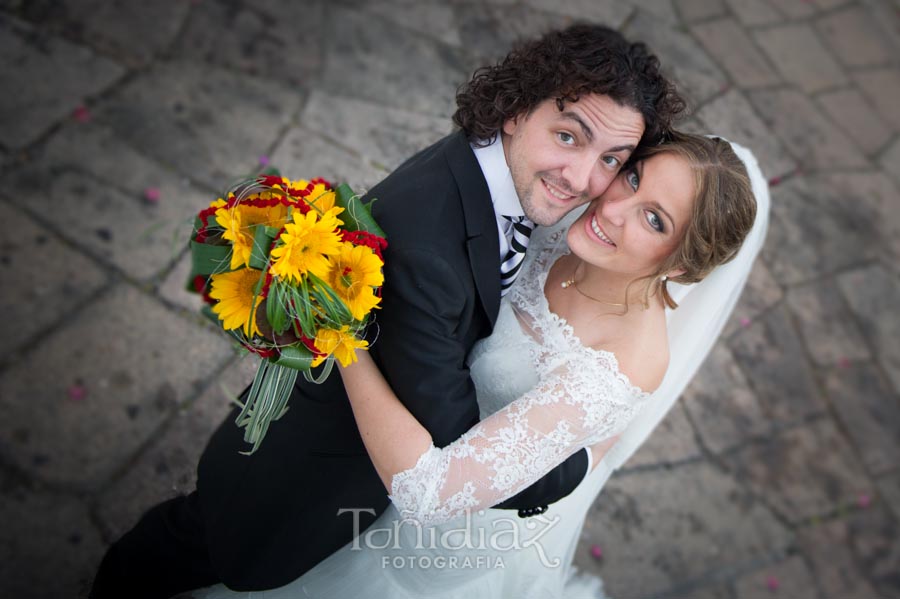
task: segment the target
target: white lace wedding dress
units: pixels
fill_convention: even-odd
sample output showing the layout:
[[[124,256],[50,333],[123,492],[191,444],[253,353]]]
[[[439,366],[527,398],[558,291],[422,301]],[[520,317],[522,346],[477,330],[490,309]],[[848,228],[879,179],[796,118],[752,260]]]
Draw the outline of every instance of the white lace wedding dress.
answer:
[[[567,249],[564,242],[566,223],[536,230],[517,285],[502,303],[494,334],[475,346],[469,360],[483,421],[444,450],[429,449],[413,468],[394,477],[391,504],[369,529],[298,579],[283,587],[263,592],[237,593],[218,585],[192,592],[197,599],[394,598],[404,599],[603,598],[600,579],[573,575],[571,563],[586,513],[613,471],[637,450],[674,403],[708,354],[736,303],[766,234],[770,200],[766,183],[752,153],[736,144],[731,144],[748,169],[757,201],[757,220],[736,259],[718,268],[699,285],[669,287],[680,308],[667,312],[671,359],[663,384],[650,396],[633,386],[619,370],[613,354],[583,347],[565,322],[550,313],[543,290],[549,268]],[[488,508],[534,482],[572,453],[588,445],[618,435],[615,444],[569,496],[549,506],[547,513],[524,520],[513,511]],[[410,521],[426,522],[422,528]]]
[[[571,495],[554,504],[544,514],[522,520],[514,510],[489,509],[530,485],[578,450],[621,433],[649,397],[620,373],[615,355],[583,346],[567,323],[550,312],[543,290],[550,266],[567,251],[564,228],[532,244],[515,288],[502,303],[493,335],[477,344],[469,359],[483,421],[445,449],[430,448],[412,468],[393,477],[392,505],[366,532],[293,583],[267,592],[233,593],[219,586],[193,593],[203,599],[245,597],[274,599],[306,597],[439,598],[493,599],[505,597],[602,597],[599,581],[570,576],[571,559],[587,511],[598,491],[596,471],[586,477]]]

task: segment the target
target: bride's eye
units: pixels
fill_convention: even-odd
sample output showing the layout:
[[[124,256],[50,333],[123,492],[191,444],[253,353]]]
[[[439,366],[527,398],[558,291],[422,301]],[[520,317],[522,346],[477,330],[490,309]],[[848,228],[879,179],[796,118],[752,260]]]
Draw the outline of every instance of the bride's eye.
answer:
[[[645,213],[648,224],[654,229],[660,233],[664,232],[664,227],[663,222],[659,215],[652,211],[648,210]]]
[[[639,186],[640,180],[639,176],[635,170],[629,170],[625,175],[627,182],[635,192]]]

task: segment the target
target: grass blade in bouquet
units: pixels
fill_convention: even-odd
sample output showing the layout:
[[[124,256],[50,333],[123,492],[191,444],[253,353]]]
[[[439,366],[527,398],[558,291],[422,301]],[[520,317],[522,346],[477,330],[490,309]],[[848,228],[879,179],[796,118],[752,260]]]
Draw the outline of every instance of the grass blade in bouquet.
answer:
[[[358,338],[381,299],[384,236],[367,207],[345,183],[334,189],[322,179],[292,181],[275,175],[264,175],[234,187],[225,199],[220,198],[198,214],[191,239],[192,269],[189,288],[202,294],[208,305],[204,312],[247,349],[261,357],[261,363],[236,423],[245,429],[244,440],[253,446],[248,453],[257,451],[271,423],[279,419],[288,408],[287,403],[299,373],[311,382],[320,383],[328,377],[335,359],[346,365],[355,360],[354,349],[368,347],[366,342]],[[317,376],[311,371],[322,366]]]

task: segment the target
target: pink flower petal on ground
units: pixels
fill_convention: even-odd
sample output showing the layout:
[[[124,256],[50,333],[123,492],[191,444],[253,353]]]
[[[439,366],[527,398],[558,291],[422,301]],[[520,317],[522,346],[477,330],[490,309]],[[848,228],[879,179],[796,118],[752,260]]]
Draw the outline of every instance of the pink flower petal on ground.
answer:
[[[259,156],[258,162],[260,166],[268,166],[270,162],[270,161],[269,157],[265,155],[260,155],[262,156]]]
[[[159,188],[153,187],[149,187],[144,190],[144,199],[148,202],[152,203],[156,203],[160,200],[161,194]]]
[[[87,396],[87,392],[86,388],[82,385],[76,383],[70,386],[67,391],[68,398],[73,401],[79,401],[83,400]]]
[[[871,497],[867,494],[860,494],[857,500],[859,507],[864,508],[868,508],[871,503]]]
[[[84,105],[80,105],[75,108],[72,114],[73,118],[78,122],[85,123],[91,120],[91,116],[90,111]]]
[[[744,328],[745,328],[749,327],[752,322],[751,318],[746,317],[742,317],[739,322],[740,326]]]
[[[783,177],[779,176],[775,176],[771,178],[770,178],[768,182],[769,186],[772,187],[776,186],[781,183]]]
[[[775,591],[779,588],[780,584],[779,580],[773,576],[769,576],[766,580],[766,587],[771,591]]]
[[[593,544],[590,549],[590,552],[593,558],[597,559],[601,559],[603,555],[601,547],[597,544]]]
[[[850,367],[851,364],[849,358],[845,357],[840,357],[837,362],[837,366],[842,369],[846,369]]]

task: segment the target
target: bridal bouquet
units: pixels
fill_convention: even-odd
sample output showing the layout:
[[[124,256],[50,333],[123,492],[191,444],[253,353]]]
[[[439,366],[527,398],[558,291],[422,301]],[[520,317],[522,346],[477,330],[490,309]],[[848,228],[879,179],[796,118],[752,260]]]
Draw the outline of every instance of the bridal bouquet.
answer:
[[[345,183],[334,187],[323,179],[293,181],[279,176],[263,175],[235,186],[225,199],[219,198],[198,214],[191,237],[192,271],[187,288],[202,294],[207,304],[203,311],[248,350],[261,356],[261,363],[236,424],[245,429],[244,440],[254,445],[247,455],[257,450],[271,422],[280,418],[287,409],[287,402],[299,372],[310,382],[322,383],[329,375],[335,358],[344,366],[355,361],[355,348],[367,348],[367,342],[358,338],[381,299],[384,235],[369,210]],[[310,370],[322,365],[316,377]]]

